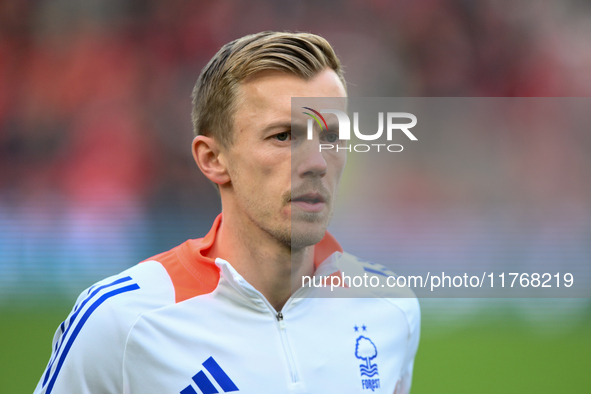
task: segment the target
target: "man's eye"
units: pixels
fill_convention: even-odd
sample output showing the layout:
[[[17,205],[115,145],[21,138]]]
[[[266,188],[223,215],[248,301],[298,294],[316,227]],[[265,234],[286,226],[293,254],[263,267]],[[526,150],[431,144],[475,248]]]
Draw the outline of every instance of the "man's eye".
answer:
[[[277,134],[274,136],[277,140],[282,141],[286,141],[291,139],[291,133],[289,132],[283,132],[278,134]]]
[[[330,133],[325,135],[325,138],[327,142],[332,143],[337,142],[338,138],[338,134],[334,133]]]

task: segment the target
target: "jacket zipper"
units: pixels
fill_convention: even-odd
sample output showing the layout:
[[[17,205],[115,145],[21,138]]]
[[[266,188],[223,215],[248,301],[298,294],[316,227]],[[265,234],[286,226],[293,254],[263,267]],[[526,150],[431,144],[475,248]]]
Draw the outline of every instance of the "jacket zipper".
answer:
[[[285,352],[288,363],[290,375],[291,375],[292,383],[296,383],[300,380],[295,361],[289,343],[287,336],[286,329],[286,325],[284,319],[283,314],[280,310],[276,315],[283,347]]]

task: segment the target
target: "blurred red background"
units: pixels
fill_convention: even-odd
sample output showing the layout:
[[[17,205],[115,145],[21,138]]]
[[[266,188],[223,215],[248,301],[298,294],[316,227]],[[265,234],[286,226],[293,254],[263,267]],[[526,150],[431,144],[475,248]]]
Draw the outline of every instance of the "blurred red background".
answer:
[[[194,165],[191,156],[190,92],[203,66],[222,45],[243,35],[264,30],[308,31],[325,36],[333,45],[344,63],[350,96],[588,96],[591,91],[591,4],[584,1],[480,1],[460,0],[236,1],[226,0],[174,1],[105,0],[101,1],[47,0],[4,1],[0,1],[0,274],[0,297],[19,293],[20,283],[33,283],[40,292],[74,288],[124,268],[191,237],[199,237],[220,209],[217,194]],[[428,200],[431,187],[422,185],[416,168],[400,179],[413,179],[399,194],[399,199]],[[527,158],[532,166],[545,164],[545,155],[522,157],[523,150],[506,150],[507,162],[517,166]],[[537,136],[539,146],[553,145],[552,134]]]

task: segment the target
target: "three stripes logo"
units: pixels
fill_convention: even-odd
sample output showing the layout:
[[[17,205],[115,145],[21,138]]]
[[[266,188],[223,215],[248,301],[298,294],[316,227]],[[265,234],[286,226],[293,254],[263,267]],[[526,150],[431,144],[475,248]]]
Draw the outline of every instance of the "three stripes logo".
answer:
[[[213,384],[208,375],[209,374],[217,384],[217,385],[222,391],[220,392],[235,392],[240,390],[238,388],[222,368],[218,364],[213,357],[209,357],[206,361],[202,363],[203,366],[208,373],[208,374],[203,370],[200,371],[191,378],[200,391],[196,391],[192,385],[189,385],[180,392],[180,394],[212,394],[219,393],[218,388]]]

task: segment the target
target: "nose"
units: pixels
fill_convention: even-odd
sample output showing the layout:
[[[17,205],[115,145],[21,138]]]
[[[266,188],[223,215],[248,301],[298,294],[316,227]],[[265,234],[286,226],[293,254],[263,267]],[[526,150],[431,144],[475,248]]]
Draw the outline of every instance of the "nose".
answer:
[[[292,166],[294,163],[297,167],[297,174],[301,177],[324,177],[327,170],[327,163],[323,154],[320,150],[319,142],[315,139],[315,140],[308,141],[299,149],[295,152],[293,152],[292,159]]]

